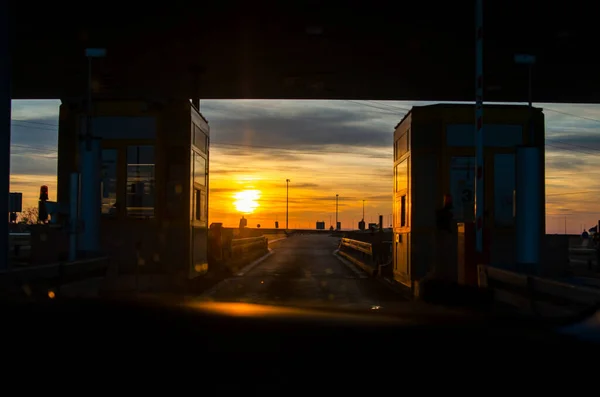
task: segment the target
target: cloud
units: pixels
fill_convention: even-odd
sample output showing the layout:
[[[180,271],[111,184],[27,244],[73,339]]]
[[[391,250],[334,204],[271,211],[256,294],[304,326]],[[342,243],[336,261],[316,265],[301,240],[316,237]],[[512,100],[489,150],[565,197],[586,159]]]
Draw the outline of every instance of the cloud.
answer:
[[[217,187],[213,187],[215,188],[210,188],[210,193],[229,193],[238,192],[239,190],[240,189],[233,188]]]
[[[211,221],[238,220],[227,197],[236,191],[252,187],[262,190],[261,208],[253,217],[258,223],[270,224],[278,215],[281,222],[285,213],[285,179],[290,177],[290,222],[313,221],[317,218],[328,220],[335,207],[335,194],[339,193],[340,218],[345,225],[362,213],[362,199],[366,200],[367,217],[390,213],[393,181],[391,164],[393,128],[411,106],[431,104],[425,103],[362,101],[216,101],[202,101],[201,108],[211,127],[210,195],[218,199],[211,200]],[[572,219],[596,219],[599,208],[595,198],[600,189],[600,171],[597,158],[600,153],[600,107],[596,105],[534,104],[544,109],[547,136],[546,159],[547,181],[546,185],[549,219],[556,214],[562,218],[559,226],[548,220],[549,230],[564,228],[564,213]],[[24,192],[24,199],[35,203],[40,183],[46,183],[55,191],[58,112],[60,101],[12,101],[11,189]]]
[[[556,172],[569,171],[577,171],[586,167],[590,165],[590,162],[594,162],[596,159],[587,156],[576,153],[570,153],[557,150],[553,153],[552,153],[547,156],[547,167],[551,170],[556,170]]]
[[[321,185],[314,183],[301,183],[299,184],[294,184],[293,187],[296,188],[317,188]]]
[[[11,140],[11,176],[10,185],[11,191],[23,192],[23,207],[36,206],[39,186],[45,184],[51,187],[51,196],[55,196],[56,179],[57,169],[58,121],[60,101],[52,100],[43,100],[39,101],[12,101]]]
[[[57,172],[57,161],[56,157],[35,157],[28,154],[13,155],[11,157],[11,175],[17,175],[26,174],[44,176],[44,177],[51,176],[52,178],[56,178]]]
[[[53,120],[56,124],[58,117],[58,111],[60,104],[60,100],[12,100],[12,120],[28,120],[37,121],[45,119]]]
[[[216,146],[221,142],[234,144],[267,146],[277,149],[309,150],[315,153],[331,151],[332,147],[352,148],[356,152],[364,150],[367,155],[381,155],[368,152],[371,148],[384,148],[391,151],[394,126],[402,117],[406,110],[395,111],[390,109],[369,110],[340,101],[254,101],[250,103],[246,101],[206,101],[201,104],[202,112],[209,121],[212,133],[212,140]],[[263,148],[270,151],[270,155],[276,155],[271,148]]]

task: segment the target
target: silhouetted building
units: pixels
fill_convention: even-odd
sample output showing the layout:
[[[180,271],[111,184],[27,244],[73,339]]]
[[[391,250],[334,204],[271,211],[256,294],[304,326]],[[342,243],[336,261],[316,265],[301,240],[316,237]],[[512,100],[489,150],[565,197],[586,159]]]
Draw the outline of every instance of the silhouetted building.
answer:
[[[316,224],[316,229],[319,230],[324,230],[325,228],[325,222],[323,221],[317,221]]]

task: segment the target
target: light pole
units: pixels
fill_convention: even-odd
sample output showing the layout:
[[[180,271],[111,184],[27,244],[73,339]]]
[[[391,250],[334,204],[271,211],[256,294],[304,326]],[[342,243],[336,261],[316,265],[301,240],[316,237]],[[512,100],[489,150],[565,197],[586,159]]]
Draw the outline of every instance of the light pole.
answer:
[[[362,203],[362,219],[364,222],[365,214],[365,209],[364,204],[365,206],[365,201],[363,198]]]
[[[288,230],[289,211],[289,185],[290,179],[286,179],[286,230]]]
[[[339,195],[337,193],[336,195],[336,215],[335,219],[336,223],[335,230],[339,230],[338,227],[338,199]]]

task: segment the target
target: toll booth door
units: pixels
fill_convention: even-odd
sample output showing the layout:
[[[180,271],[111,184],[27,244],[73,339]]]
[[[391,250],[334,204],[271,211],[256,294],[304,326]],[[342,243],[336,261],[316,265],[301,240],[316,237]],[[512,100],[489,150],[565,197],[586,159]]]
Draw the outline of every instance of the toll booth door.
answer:
[[[192,248],[191,257],[192,271],[191,277],[193,277],[204,274],[208,271],[208,229],[196,227],[192,227],[191,232],[192,236]]]
[[[515,178],[516,162],[516,158],[514,153],[502,152],[494,152],[490,158],[486,165],[488,168],[487,176],[489,181],[486,190],[487,207],[489,212],[487,219],[488,225],[485,227],[490,231],[491,245],[490,249],[491,261],[498,264],[507,264],[514,263],[515,257],[515,243],[516,234],[513,203],[514,193],[516,182]]]
[[[190,264],[191,270],[190,275],[192,278],[205,273],[208,271],[208,171],[208,154],[193,148],[191,151],[191,197],[191,218],[190,222],[191,228],[191,241]]]

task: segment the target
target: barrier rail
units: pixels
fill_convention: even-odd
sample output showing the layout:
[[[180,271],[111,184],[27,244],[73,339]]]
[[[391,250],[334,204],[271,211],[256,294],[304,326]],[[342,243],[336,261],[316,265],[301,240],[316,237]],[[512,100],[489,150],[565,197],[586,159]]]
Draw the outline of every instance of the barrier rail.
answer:
[[[386,241],[379,243],[374,247],[372,243],[346,238],[341,238],[337,253],[341,256],[358,266],[371,276],[376,276],[381,273],[384,268],[390,265],[391,261],[391,255],[385,254],[391,249],[391,242]]]
[[[597,254],[596,249],[592,248],[580,247],[573,247],[569,249],[569,259],[571,263],[583,263],[587,264],[589,270],[592,270],[593,265],[595,262],[600,271],[600,264],[597,260]]]
[[[263,236],[258,237],[253,237],[237,239],[231,239],[231,247],[232,253],[241,253],[243,254],[255,250],[268,249],[268,239]]]
[[[108,257],[98,257],[72,262],[68,262],[22,267],[0,272],[0,289],[2,293],[7,295],[38,294],[45,296],[49,289],[58,290],[63,286],[76,282],[96,277],[104,277],[108,270],[110,264]]]
[[[24,260],[29,258],[31,256],[29,255],[31,248],[31,233],[9,233],[9,246],[10,254],[11,258],[19,260],[19,259]]]
[[[225,249],[226,253],[223,256],[225,266],[234,272],[252,260],[257,258],[269,251],[267,238],[263,236],[252,237],[236,239],[232,239]]]
[[[509,306],[530,314],[538,314],[546,316],[566,316],[578,314],[600,305],[600,289],[579,286],[563,282],[514,272],[485,265],[478,265],[478,281],[480,287],[490,289],[496,302]]]

